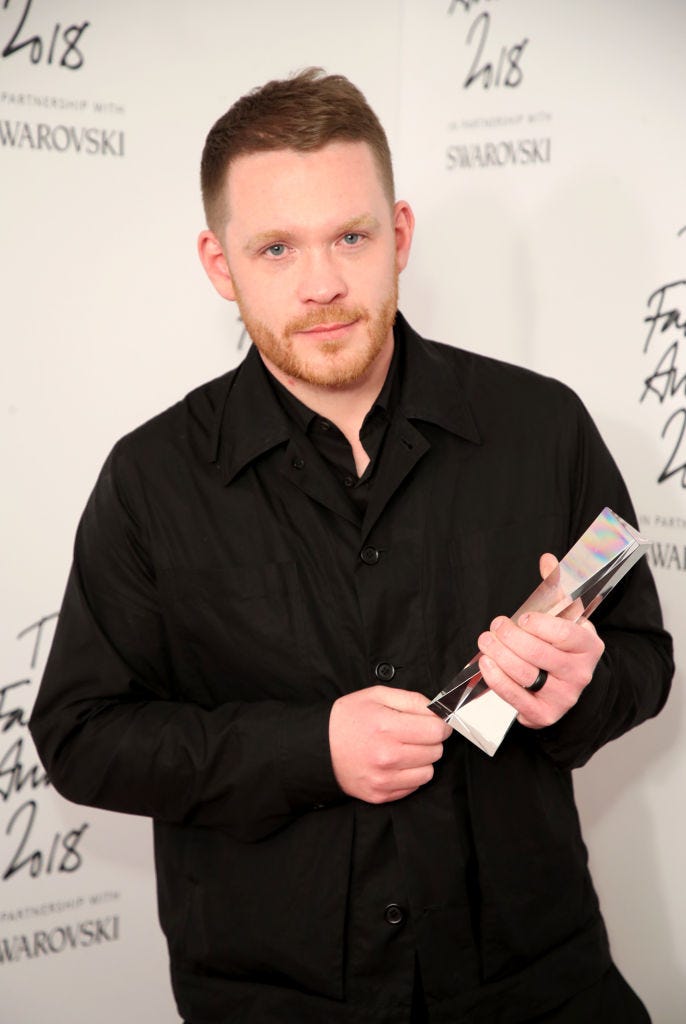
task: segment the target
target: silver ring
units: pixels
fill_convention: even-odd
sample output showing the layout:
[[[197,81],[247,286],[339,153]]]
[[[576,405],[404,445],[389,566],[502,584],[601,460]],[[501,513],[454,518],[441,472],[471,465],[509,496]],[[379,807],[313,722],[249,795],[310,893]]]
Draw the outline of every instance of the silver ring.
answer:
[[[530,685],[525,687],[526,691],[534,693],[540,691],[545,684],[548,677],[548,673],[546,670],[540,669],[534,681]]]

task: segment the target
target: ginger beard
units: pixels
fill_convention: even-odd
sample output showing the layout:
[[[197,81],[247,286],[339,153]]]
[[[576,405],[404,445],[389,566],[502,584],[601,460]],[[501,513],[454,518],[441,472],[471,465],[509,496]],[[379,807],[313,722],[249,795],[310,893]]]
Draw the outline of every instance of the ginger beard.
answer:
[[[398,273],[395,271],[388,297],[373,313],[362,307],[348,307],[336,304],[314,309],[305,316],[289,321],[279,336],[264,323],[253,317],[236,288],[236,301],[244,324],[251,339],[261,354],[287,376],[315,386],[342,389],[357,382],[367,373],[386,344],[396,316],[398,300]],[[357,321],[353,330],[359,335],[361,329],[365,337],[352,339],[311,340],[297,333],[320,325]]]

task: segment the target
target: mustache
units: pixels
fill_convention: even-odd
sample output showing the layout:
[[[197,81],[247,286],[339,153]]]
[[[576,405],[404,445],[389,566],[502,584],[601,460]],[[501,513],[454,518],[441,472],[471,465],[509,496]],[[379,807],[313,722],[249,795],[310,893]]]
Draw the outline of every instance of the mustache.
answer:
[[[286,326],[285,331],[286,335],[310,329],[316,326],[337,323],[349,323],[356,320],[368,321],[369,317],[368,311],[361,307],[347,307],[340,305],[331,305],[318,309],[314,309],[305,315],[290,321]]]

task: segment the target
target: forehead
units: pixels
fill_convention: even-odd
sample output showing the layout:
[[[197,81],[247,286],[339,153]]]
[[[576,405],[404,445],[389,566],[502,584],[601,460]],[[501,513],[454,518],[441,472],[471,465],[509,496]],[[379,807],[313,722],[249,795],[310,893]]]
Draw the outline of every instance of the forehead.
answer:
[[[229,223],[237,225],[247,221],[270,219],[276,215],[293,217],[318,218],[322,215],[352,217],[368,211],[378,213],[383,206],[389,207],[374,156],[366,142],[335,142],[315,151],[304,152],[286,149],[254,153],[238,157],[229,166],[225,183],[225,194]]]

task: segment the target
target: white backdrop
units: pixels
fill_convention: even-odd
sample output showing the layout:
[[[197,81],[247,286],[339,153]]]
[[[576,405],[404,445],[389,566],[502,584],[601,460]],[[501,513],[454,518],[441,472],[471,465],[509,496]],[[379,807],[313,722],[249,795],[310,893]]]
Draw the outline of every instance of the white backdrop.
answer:
[[[413,203],[418,221],[415,250],[402,284],[402,307],[417,329],[430,336],[506,358],[564,379],[583,396],[618,460],[635,498],[678,656],[684,631],[680,615],[686,559],[686,396],[679,356],[686,332],[686,140],[683,131],[685,5],[678,0],[576,0],[346,0],[219,0],[98,3],[94,0],[5,0],[0,9],[0,296],[2,340],[2,603],[0,620],[0,972],[3,1024],[138,1020],[161,1024],[177,1020],[167,981],[166,952],[156,923],[149,823],[69,805],[46,787],[25,727],[49,644],[56,613],[67,574],[75,525],[104,456],[118,436],[241,358],[246,346],[234,311],[212,293],[194,254],[200,220],[198,161],[207,128],[235,98],[252,86],[310,63],[345,73],[364,90],[390,133],[400,193]],[[585,832],[616,959],[643,996],[658,1024],[677,1024],[683,1019],[686,953],[686,898],[681,880],[685,833],[680,783],[686,767],[681,669],[667,712],[601,753],[575,778]]]

